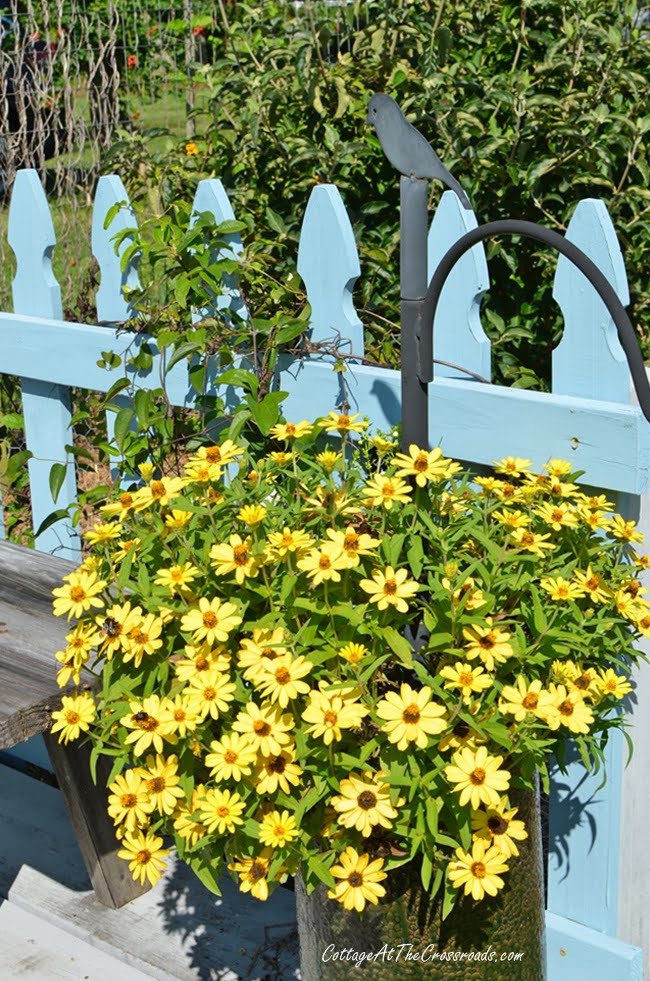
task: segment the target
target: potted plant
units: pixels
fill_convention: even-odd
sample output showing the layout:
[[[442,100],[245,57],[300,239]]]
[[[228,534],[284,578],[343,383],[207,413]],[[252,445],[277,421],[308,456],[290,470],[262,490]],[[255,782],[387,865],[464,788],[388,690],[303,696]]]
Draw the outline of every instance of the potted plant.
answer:
[[[388,977],[503,977],[488,948],[525,952],[519,978],[543,978],[541,865],[536,780],[548,787],[548,763],[574,744],[587,766],[600,765],[609,729],[624,725],[620,700],[629,692],[636,637],[650,629],[650,616],[636,572],[650,561],[634,551],[641,537],[604,496],[582,492],[568,463],[553,459],[536,475],[526,459],[503,458],[488,477],[467,473],[438,449],[398,452],[395,434],[367,435],[368,422],[356,415],[334,412],[315,422],[277,423],[268,437],[231,433],[218,444],[194,446],[178,473],[160,474],[143,465],[141,486],[115,492],[86,536],[88,556],[55,592],[54,612],[73,621],[61,662],[59,682],[79,684],[82,670],[101,668],[97,690],[64,697],[52,727],[65,741],[88,734],[97,755],[112,756],[108,808],[134,877],[155,883],[164,869],[169,843],[215,893],[220,875],[229,869],[245,892],[264,901],[280,883],[296,875],[304,979],[348,977],[351,963],[341,949],[384,953],[363,964],[367,979]],[[458,949],[466,959],[443,959]]]

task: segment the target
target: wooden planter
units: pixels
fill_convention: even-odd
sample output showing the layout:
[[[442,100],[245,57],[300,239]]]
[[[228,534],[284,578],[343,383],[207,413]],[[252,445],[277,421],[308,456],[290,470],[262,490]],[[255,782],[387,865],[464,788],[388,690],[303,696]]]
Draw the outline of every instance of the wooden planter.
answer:
[[[512,805],[520,807],[518,817],[526,822],[529,838],[519,844],[520,856],[511,860],[505,886],[495,898],[486,897],[480,904],[464,898],[459,900],[448,918],[442,923],[440,896],[431,901],[420,885],[419,870],[409,865],[391,872],[384,884],[389,891],[380,906],[367,908],[363,914],[345,911],[340,903],[327,899],[324,885],[307,897],[302,878],[296,877],[296,894],[302,981],[346,981],[354,975],[357,961],[346,959],[345,951],[373,953],[386,950],[384,957],[364,962],[360,972],[364,981],[388,981],[397,977],[402,981],[444,981],[503,981],[505,976],[517,981],[545,981],[542,853],[538,795],[530,791],[514,791],[511,795]],[[454,951],[482,954],[482,959],[438,960],[434,954]],[[523,951],[522,960],[501,961],[500,956]],[[387,953],[392,947],[394,952],[390,961]],[[425,957],[425,961],[415,959],[416,954]]]

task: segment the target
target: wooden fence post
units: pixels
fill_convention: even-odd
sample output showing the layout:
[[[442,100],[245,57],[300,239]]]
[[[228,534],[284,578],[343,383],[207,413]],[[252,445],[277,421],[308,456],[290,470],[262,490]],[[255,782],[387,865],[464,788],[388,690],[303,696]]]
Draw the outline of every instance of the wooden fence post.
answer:
[[[29,469],[33,526],[36,531],[52,510],[65,508],[75,501],[77,492],[74,462],[66,447],[72,443],[70,390],[66,387],[24,375],[21,382],[26,444],[33,457],[28,462]],[[37,317],[62,319],[62,306],[60,289],[52,271],[51,258],[56,239],[48,203],[37,170],[29,169],[17,172],[11,199],[8,227],[8,241],[16,257],[17,268],[12,287],[14,312]],[[80,554],[79,537],[67,517],[36,536],[35,548],[74,561]],[[60,485],[55,500],[50,488],[50,472],[54,464],[58,464]],[[69,351],[69,357],[74,358],[77,352]]]

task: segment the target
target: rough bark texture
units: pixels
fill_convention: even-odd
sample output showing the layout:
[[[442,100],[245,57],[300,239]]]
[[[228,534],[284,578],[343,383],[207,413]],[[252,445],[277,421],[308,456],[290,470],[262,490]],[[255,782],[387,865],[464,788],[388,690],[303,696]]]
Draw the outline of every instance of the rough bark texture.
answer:
[[[340,904],[327,899],[325,886],[307,897],[301,878],[295,879],[303,981],[346,981],[358,971],[365,981],[388,981],[397,977],[402,981],[504,981],[544,981],[544,913],[539,806],[536,793],[519,791],[511,794],[512,805],[520,807],[518,817],[526,822],[529,838],[519,844],[520,856],[511,861],[506,885],[494,899],[487,897],[477,905],[470,899],[459,900],[448,918],[441,922],[441,899],[429,900],[419,882],[419,873],[409,866],[393,871],[384,884],[391,889],[383,903],[360,914],[345,911]],[[426,951],[430,959],[434,951],[496,952],[493,960],[438,961],[432,958],[426,962],[406,959],[408,948],[403,948],[399,961],[397,947],[402,944],[412,944],[412,953]],[[358,970],[353,960],[323,960],[323,953],[341,952],[346,948],[361,952],[379,952],[385,944],[396,949],[393,958],[367,962]],[[501,955],[521,951],[524,955],[521,961],[499,961]]]

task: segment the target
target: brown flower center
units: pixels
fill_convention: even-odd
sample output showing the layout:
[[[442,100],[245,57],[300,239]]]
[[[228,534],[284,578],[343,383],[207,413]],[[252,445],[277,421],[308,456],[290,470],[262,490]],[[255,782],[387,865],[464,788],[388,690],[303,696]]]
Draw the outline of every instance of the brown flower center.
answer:
[[[218,817],[222,818],[226,818],[230,816],[230,811],[228,806],[224,805],[221,805],[216,808],[216,813]]]
[[[522,705],[525,709],[533,711],[537,707],[539,700],[539,696],[534,693],[530,692],[522,699]]]
[[[355,533],[350,533],[345,535],[343,543],[343,549],[347,551],[354,551],[358,550],[359,544],[359,536]]]
[[[158,794],[163,792],[166,787],[166,782],[164,777],[158,776],[147,782],[150,793]]]
[[[205,449],[205,457],[209,463],[219,463],[221,460],[221,452],[219,447],[215,446],[213,447],[209,447]]]
[[[291,675],[288,669],[284,666],[277,669],[275,673],[275,678],[277,683],[281,685],[287,685],[291,680]]]
[[[487,826],[490,832],[494,835],[499,835],[504,834],[507,830],[509,822],[503,818],[497,815],[494,816],[487,819]]]
[[[395,579],[387,579],[384,584],[383,589],[385,595],[395,595],[397,592],[397,584]]]
[[[319,568],[325,570],[331,568],[331,560],[327,555],[321,554],[319,561]]]
[[[160,498],[164,497],[166,492],[164,483],[160,480],[152,481],[151,488],[150,487],[153,498]]]
[[[574,712],[575,707],[570,699],[565,699],[558,707],[560,714],[564,716],[571,716]]]
[[[600,578],[597,576],[593,576],[587,580],[585,584],[586,588],[590,591],[596,591],[600,586]]]
[[[267,722],[261,719],[257,719],[253,725],[253,729],[256,734],[261,737],[265,737],[269,735],[271,731],[271,725]]]
[[[528,546],[532,545],[535,541],[535,537],[533,533],[526,531],[522,534],[520,542],[522,546]]]
[[[217,617],[215,613],[211,611],[206,611],[208,612],[203,613],[202,618],[203,625],[205,628],[212,629],[217,625]]]
[[[262,651],[262,656],[267,659],[272,660],[277,658],[281,655],[273,648],[264,648]]]
[[[279,756],[275,757],[271,757],[266,763],[266,767],[269,772],[277,774],[283,774],[286,767],[286,762],[283,756]]]
[[[427,470],[428,466],[428,457],[425,453],[421,453],[414,461],[413,466],[414,469],[419,472],[423,472]]]
[[[213,687],[206,687],[203,692],[203,696],[204,700],[208,701],[212,701],[216,698],[217,692]]]
[[[259,862],[254,861],[251,866],[249,873],[250,878],[257,881],[266,877],[267,871],[267,867],[263,864]]]
[[[350,886],[354,888],[360,888],[363,884],[363,877],[361,873],[354,871],[348,877],[348,882]]]
[[[483,784],[485,780],[486,776],[485,770],[479,767],[473,770],[469,777],[470,782],[475,785],[478,786]]]
[[[144,865],[150,863],[152,856],[150,850],[144,849],[137,853],[136,857],[136,861],[140,864]]]
[[[70,589],[70,598],[75,602],[80,602],[86,597],[86,593],[84,589],[80,586],[76,585]]]
[[[136,806],[138,802],[137,796],[131,793],[127,793],[122,795],[120,799],[121,806],[126,809],[132,808]]]
[[[65,713],[65,718],[67,724],[72,726],[78,724],[80,720],[81,716],[75,710],[68,709]]]
[[[363,810],[369,810],[375,807],[377,803],[377,799],[375,794],[368,790],[361,793],[357,798],[357,805]]]
[[[331,726],[335,726],[337,722],[338,717],[337,713],[331,711],[327,711],[324,715],[323,720],[326,725]]]
[[[383,486],[381,492],[384,497],[392,497],[395,493],[395,489],[393,484],[389,482],[385,482]]]
[[[231,750],[227,750],[224,754],[223,758],[225,763],[229,764],[233,764],[237,762],[238,757],[237,753]]]
[[[459,674],[459,681],[461,685],[472,687],[474,680],[472,672],[463,672]]]
[[[478,878],[482,878],[486,876],[486,869],[484,864],[480,862],[474,862],[471,867],[471,871],[474,877]]]
[[[133,498],[132,494],[127,492],[120,494],[119,499],[120,504],[123,508],[127,508],[131,506],[133,502]]]
[[[173,715],[175,721],[184,721],[186,718],[186,713],[184,709],[180,708],[175,708]]]
[[[202,656],[195,660],[194,664],[196,671],[200,672],[206,670],[210,667],[210,662],[206,657]]]
[[[414,725],[418,723],[421,715],[419,706],[415,703],[410,705],[403,711],[402,718],[405,723]]]

